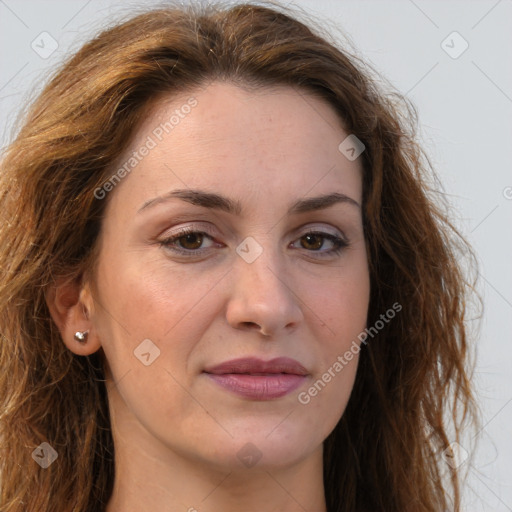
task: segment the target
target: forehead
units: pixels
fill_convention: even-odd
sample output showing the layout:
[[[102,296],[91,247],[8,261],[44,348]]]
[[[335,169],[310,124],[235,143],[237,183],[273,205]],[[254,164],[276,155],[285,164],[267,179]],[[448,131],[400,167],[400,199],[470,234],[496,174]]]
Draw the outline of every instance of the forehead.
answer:
[[[269,87],[250,88],[242,87],[226,82],[213,82],[207,86],[174,96],[162,96],[153,102],[143,123],[138,130],[141,135],[163,128],[163,136],[183,132],[200,136],[203,141],[209,140],[242,143],[250,142],[248,134],[254,143],[272,141],[276,147],[292,139],[315,142],[327,136],[338,138],[343,130],[342,121],[327,102],[311,93],[296,87],[282,85]],[[281,135],[278,140],[273,138],[275,132],[281,130]]]
[[[340,186],[360,202],[361,195],[361,167],[359,159],[351,162],[339,149],[339,145],[349,134],[345,132],[340,118],[326,102],[302,90],[286,86],[249,90],[227,83],[215,82],[205,87],[177,95],[161,97],[151,106],[118,165],[128,160],[133,153],[145,147],[151,147],[116,188],[132,189],[131,195],[138,199],[179,187],[223,189],[225,196],[230,189],[239,193],[272,188],[274,195],[306,195],[311,190],[324,193]]]

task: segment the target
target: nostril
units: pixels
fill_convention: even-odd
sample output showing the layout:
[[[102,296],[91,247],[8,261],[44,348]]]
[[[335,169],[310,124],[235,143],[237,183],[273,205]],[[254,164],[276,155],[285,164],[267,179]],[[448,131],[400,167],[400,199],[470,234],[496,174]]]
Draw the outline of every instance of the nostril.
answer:
[[[255,327],[258,328],[258,325],[256,323],[252,322],[242,322],[243,325],[248,327],[251,328]]]
[[[255,329],[259,330],[262,335],[267,337],[270,336],[270,335],[262,331],[264,331],[257,323],[251,322],[242,322],[243,325],[250,329]]]

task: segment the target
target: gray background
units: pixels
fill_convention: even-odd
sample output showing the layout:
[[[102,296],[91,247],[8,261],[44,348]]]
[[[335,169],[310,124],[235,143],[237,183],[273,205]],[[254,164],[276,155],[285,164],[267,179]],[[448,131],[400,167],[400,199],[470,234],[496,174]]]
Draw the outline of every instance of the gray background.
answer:
[[[484,297],[485,307],[477,348],[477,366],[474,380],[483,414],[483,428],[475,460],[468,467],[469,475],[464,494],[466,511],[512,511],[512,336],[512,231],[511,227],[512,207],[512,0],[452,1],[402,0],[398,1],[342,0],[296,0],[288,3],[299,6],[330,27],[336,36],[348,35],[360,54],[413,101],[420,113],[420,137],[444,185],[446,194],[454,208],[454,221],[477,251],[480,263],[480,291]],[[118,0],[42,1],[0,0],[0,146],[5,146],[12,136],[13,123],[21,108],[39,89],[55,66],[105,24],[155,2],[122,2]],[[469,47],[454,59],[445,50],[455,55],[465,46],[464,39]],[[463,39],[451,35],[442,46],[442,42],[456,30]],[[49,56],[52,44],[58,44],[57,49]]]

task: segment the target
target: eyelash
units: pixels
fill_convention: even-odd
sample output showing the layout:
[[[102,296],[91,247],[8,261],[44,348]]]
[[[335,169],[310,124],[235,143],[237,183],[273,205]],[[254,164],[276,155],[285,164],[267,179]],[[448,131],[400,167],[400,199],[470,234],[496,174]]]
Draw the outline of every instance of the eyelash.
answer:
[[[175,234],[160,241],[159,246],[176,253],[186,256],[192,256],[209,249],[202,250],[200,249],[182,249],[171,246],[181,238],[190,234],[196,234],[205,236],[213,241],[213,238],[208,233],[190,228],[184,228]],[[317,250],[312,250],[307,252],[319,253],[321,259],[332,255],[338,256],[345,248],[349,247],[349,243],[344,239],[335,235],[321,231],[312,230],[303,234],[299,239],[309,235],[320,236],[329,240],[333,243],[335,247],[328,251],[321,252]]]

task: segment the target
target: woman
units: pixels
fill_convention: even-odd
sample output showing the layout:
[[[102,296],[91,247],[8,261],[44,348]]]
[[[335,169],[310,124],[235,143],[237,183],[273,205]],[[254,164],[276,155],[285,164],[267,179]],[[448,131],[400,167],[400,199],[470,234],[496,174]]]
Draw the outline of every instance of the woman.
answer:
[[[1,265],[1,511],[259,511],[435,511],[460,509],[460,468],[452,457],[464,426],[477,418],[468,373],[468,345],[464,322],[467,284],[457,260],[459,249],[469,249],[429,194],[426,162],[414,139],[415,110],[400,111],[399,104],[378,90],[360,64],[282,9],[245,4],[232,7],[168,8],[146,12],[100,34],[61,67],[32,107],[19,134],[2,158],[0,207],[5,219],[0,229]]]

